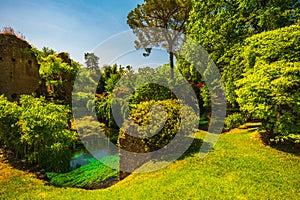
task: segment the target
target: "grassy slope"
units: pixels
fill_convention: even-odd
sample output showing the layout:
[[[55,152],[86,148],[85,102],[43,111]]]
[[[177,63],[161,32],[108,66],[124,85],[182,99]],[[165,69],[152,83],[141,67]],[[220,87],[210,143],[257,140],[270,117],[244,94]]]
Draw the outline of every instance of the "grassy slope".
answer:
[[[107,189],[90,191],[68,188],[56,188],[52,186],[46,186],[42,182],[23,172],[11,168],[6,164],[0,163],[0,199],[169,199],[275,199],[300,199],[300,186],[299,182],[300,178],[300,158],[294,155],[282,152],[264,145],[259,141],[257,132],[248,132],[244,130],[234,130],[229,133],[222,135],[217,144],[214,151],[209,154],[203,159],[198,158],[196,154],[181,160],[177,161],[166,168],[156,172],[145,174],[134,174],[130,176],[123,181]]]

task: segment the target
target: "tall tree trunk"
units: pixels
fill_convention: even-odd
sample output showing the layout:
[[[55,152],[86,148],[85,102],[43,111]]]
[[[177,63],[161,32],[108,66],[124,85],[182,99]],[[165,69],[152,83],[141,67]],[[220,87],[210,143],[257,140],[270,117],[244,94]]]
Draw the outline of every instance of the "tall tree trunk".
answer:
[[[174,78],[174,54],[171,50],[169,54],[170,69],[170,79],[173,80]]]

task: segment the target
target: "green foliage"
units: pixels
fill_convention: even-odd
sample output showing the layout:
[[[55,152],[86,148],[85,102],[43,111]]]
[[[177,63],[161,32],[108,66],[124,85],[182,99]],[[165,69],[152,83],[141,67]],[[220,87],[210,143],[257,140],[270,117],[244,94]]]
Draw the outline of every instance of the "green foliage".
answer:
[[[99,98],[95,99],[95,109],[97,116],[98,120],[103,123],[106,124],[107,127],[114,128],[118,128],[114,120],[114,118],[112,112],[112,96],[113,95],[109,94],[104,98]]]
[[[169,72],[168,71],[169,66],[168,65],[164,65],[157,68],[156,69],[148,67],[143,68],[139,68],[138,72],[132,75],[133,78],[134,76],[135,85],[137,86],[136,89],[133,94],[130,98],[130,102],[134,104],[137,104],[141,102],[146,101],[154,100],[156,101],[161,100],[165,100],[174,98],[174,96],[171,91],[172,87],[176,87],[176,79],[178,79],[178,75],[176,71],[175,74],[176,72],[174,79],[175,79],[172,86],[170,82],[164,80],[164,77],[167,77]],[[161,86],[164,82],[165,84],[168,88]],[[160,83],[160,86],[159,84],[155,83]]]
[[[299,73],[299,45],[300,29],[299,25],[294,25],[283,28],[258,34],[246,39],[241,47],[237,45],[235,49],[227,54],[227,60],[232,56],[230,63],[224,70],[223,75],[226,81],[226,89],[229,102],[233,104],[237,101],[241,111],[248,113],[253,117],[263,120],[263,129],[267,130],[269,136],[272,141],[283,141],[291,139],[292,142],[300,141],[293,135],[298,135],[299,131],[297,127],[299,126],[299,106],[297,102],[299,99]]]
[[[234,91],[236,90],[235,82],[243,77],[243,73],[252,68],[258,62],[262,61],[267,63],[271,63],[276,61],[280,61],[284,60],[290,62],[295,62],[299,61],[300,41],[299,39],[300,35],[300,25],[291,25],[293,26],[286,27],[271,31],[258,34],[248,38],[242,43],[244,44],[234,46],[231,51],[227,52],[223,58],[226,63],[230,63],[223,69],[223,76],[226,87],[226,92],[227,100],[232,104],[236,104],[236,95]]]
[[[158,101],[159,100],[163,100],[170,99],[172,98],[172,94],[170,90],[160,85],[156,84],[147,84],[144,86],[139,88],[135,91],[133,96],[131,98],[131,103],[135,104],[146,101],[154,100]]]
[[[244,43],[245,48],[242,56],[245,60],[243,64],[244,64],[246,68],[252,68],[258,60],[262,60],[268,63],[271,63],[276,61],[285,60],[291,62],[295,62],[300,61],[299,55],[298,54],[300,50],[300,25],[292,25],[287,27],[286,27],[267,32],[265,32],[258,34],[246,39]]]
[[[1,96],[0,105],[1,131],[0,140],[6,145],[4,146],[12,151],[21,158],[25,158],[28,162],[41,165],[44,169],[59,172],[69,170],[69,161],[71,157],[71,150],[77,139],[76,133],[69,130],[69,125],[70,111],[65,106],[47,102],[42,98],[34,98],[30,96],[21,96],[20,101],[20,106],[14,103],[7,102],[5,98]]]
[[[104,97],[96,98],[95,103],[95,108],[98,118],[101,122],[105,123],[107,127],[114,128],[119,128],[116,124],[113,117],[111,108],[112,104],[119,109],[124,116],[127,114],[122,112],[126,110],[124,106],[127,106],[121,102],[128,100],[130,104],[137,104],[141,102],[153,100],[159,100],[174,99],[175,97],[171,90],[181,85],[184,81],[177,71],[175,71],[175,75],[173,81],[165,80],[165,77],[168,76],[168,65],[161,66],[155,69],[149,67],[141,68],[136,72],[128,70],[123,70],[120,66],[119,70],[116,65],[112,66],[113,67],[107,66],[104,69],[103,76],[102,76],[105,81],[105,90],[103,91]],[[166,87],[155,83],[164,83]],[[183,97],[185,91],[180,91]],[[132,91],[134,90],[133,85],[137,86],[136,87],[134,92]],[[133,93],[131,96],[128,95]],[[121,76],[123,78],[120,80]]]
[[[96,80],[98,81],[97,92],[99,94],[110,92],[112,92],[116,84],[124,73],[129,73],[131,70],[132,69],[128,66],[127,70],[123,70],[125,69],[121,66],[118,67],[117,64],[115,64],[111,66],[104,66],[101,70],[101,78],[100,80]]]
[[[173,69],[174,65],[174,50],[182,37],[180,34],[186,32],[187,21],[189,17],[189,13],[192,7],[192,3],[191,0],[183,0],[179,1],[175,0],[167,0],[163,1],[155,0],[144,0],[143,4],[139,5],[127,15],[127,22],[130,27],[139,39],[135,41],[135,45],[137,49],[145,48],[146,52],[143,56],[148,56],[151,52],[151,48],[156,47],[163,47],[168,51],[170,60],[170,78],[173,79],[174,73]],[[158,30],[151,31],[146,28],[162,28],[166,30]],[[168,30],[176,31],[175,34],[172,32],[165,32]]]
[[[130,113],[130,119],[133,121],[125,121],[121,130],[121,134],[126,133],[133,127],[138,127],[138,131],[141,136],[147,136],[155,134],[154,136],[143,139],[143,141],[146,145],[146,151],[153,151],[162,148],[170,142],[180,129],[186,131],[186,134],[192,134],[195,130],[192,129],[193,122],[198,121],[196,115],[190,106],[184,105],[181,107],[179,100],[170,100],[158,101],[150,100],[152,101],[143,102],[139,104],[132,105],[132,109]],[[183,127],[181,123],[182,118],[188,122],[187,127]],[[164,126],[160,129],[157,129],[162,125]],[[164,115],[161,113],[165,113]]]
[[[207,108],[209,108],[211,105],[211,99],[209,90],[207,86],[205,86],[200,89],[200,94],[201,98],[203,101],[203,106]]]
[[[267,0],[263,1],[259,0],[240,0],[236,1],[218,0],[198,0],[194,2],[193,10],[191,12],[189,22],[189,35],[200,43],[211,55],[215,62],[222,65],[224,64],[220,58],[236,44],[242,43],[244,39],[254,34],[260,33],[264,31],[268,31],[294,24],[299,20],[299,11],[300,5],[297,0],[288,0],[283,2],[280,0]]]
[[[108,92],[112,92],[115,87],[121,76],[122,75],[117,73],[115,74],[111,74],[109,78],[106,80],[105,85],[106,83],[105,87],[105,91]]]
[[[128,25],[132,28],[155,27],[162,27],[178,31],[183,31],[187,28],[184,26],[187,21],[188,16],[192,5],[191,1],[182,1],[168,0],[164,1],[152,0],[144,0],[144,3],[138,6],[127,15],[127,21]]]
[[[119,128],[116,124],[112,115],[111,107],[112,101],[112,93],[117,83],[123,74],[131,72],[131,68],[128,66],[126,71],[123,67],[116,65],[109,66],[104,66],[100,71],[96,70],[89,70],[86,68],[81,69],[76,81],[76,86],[73,92],[73,109],[77,112],[81,112],[83,117],[87,112],[96,112],[99,121],[105,124],[109,128]],[[116,91],[120,97],[127,92],[126,88],[117,88],[118,91]],[[95,98],[94,92],[97,93]]]
[[[41,56],[40,58],[44,57],[42,58],[44,58],[50,55],[52,55],[56,53],[54,50],[48,47],[43,47],[41,51],[39,51],[36,49],[34,50],[39,52],[35,52]]]
[[[300,143],[300,134],[291,134],[287,135],[281,136],[276,136],[275,138],[270,140],[272,142],[274,142],[279,143],[277,142],[284,143],[289,143],[287,144],[291,143],[298,144]]]
[[[61,101],[65,104],[71,104],[71,98],[72,86],[75,80],[78,71],[80,67],[80,64],[74,61],[70,58],[68,53],[64,52],[57,54],[52,50],[48,48],[43,48],[42,52],[36,49],[31,49],[37,57],[38,62],[40,66],[39,75],[40,73],[40,82],[39,95],[46,96],[50,100],[54,100]]]
[[[65,173],[58,174],[56,173],[47,173],[48,178],[49,176],[50,182],[51,184],[56,186],[63,187],[75,187],[89,189],[101,188],[101,183],[105,181],[110,178],[114,178],[116,180],[117,174],[118,176],[118,171],[114,169],[112,169],[104,164],[102,163],[112,162],[117,163],[118,161],[118,157],[114,156],[109,156],[111,157],[106,157],[101,160],[91,159],[89,164],[82,166],[79,168],[69,172]]]
[[[300,62],[294,62],[294,63],[282,61],[278,61],[270,64],[263,62],[256,63],[256,65],[245,73],[244,78],[240,79],[237,83],[238,88],[236,92],[238,97],[237,100],[242,111],[249,113],[255,118],[261,119],[263,122],[262,128],[266,130],[269,134],[270,138],[275,140],[286,139],[291,137],[296,138],[292,135],[299,135],[300,115],[300,106],[299,102],[300,96]]]
[[[7,98],[2,95],[0,97],[0,140],[3,144],[5,148],[15,152],[16,156],[19,157],[23,157],[24,155],[23,147],[20,144],[20,139],[21,135],[19,126],[17,126],[17,123],[22,112],[22,109],[15,102],[11,102],[7,101]]]
[[[76,87],[74,87],[73,91],[76,92],[86,92],[93,93],[95,92],[95,88],[97,85],[98,80],[95,80],[97,76],[101,76],[99,75],[101,74],[94,71],[91,71],[86,68],[81,68],[77,74],[76,79]],[[75,88],[78,87],[80,88]],[[98,78],[100,77],[97,77]]]
[[[87,111],[92,111],[92,109],[90,105],[92,100],[94,99],[94,95],[92,93],[80,92],[73,92],[72,96],[73,100],[72,108],[74,112],[81,113],[83,116],[89,112]]]
[[[228,129],[230,129],[237,128],[245,123],[245,116],[240,113],[234,113],[230,115],[225,119],[225,124]]]
[[[177,56],[177,66],[178,70],[182,75],[187,80],[191,83],[197,84],[198,83],[201,81],[201,76],[200,74],[191,63],[188,62],[184,59],[179,56]],[[191,51],[191,48],[188,49]]]
[[[120,98],[112,98],[112,94],[108,94],[106,97],[102,98],[96,98],[95,101],[95,110],[97,117],[100,122],[104,123],[106,127],[110,128],[119,129],[119,127],[116,123],[112,112],[112,106],[114,106],[114,109],[118,109],[119,111],[119,113],[123,113],[123,117],[127,116],[126,115],[125,108],[126,104],[124,104],[124,99]]]
[[[98,80],[94,80],[99,78],[101,73],[96,70],[92,71],[86,68],[81,68],[78,73],[76,79],[76,83],[73,87],[72,96],[72,109],[74,113],[76,113],[77,118],[79,116],[77,115],[83,116],[87,115],[89,111],[93,111],[90,105],[88,104],[91,104],[95,97],[95,89],[97,86]]]
[[[56,86],[61,86],[62,83],[59,77],[61,73],[64,73],[70,70],[70,66],[67,65],[67,63],[63,63],[62,61],[63,60],[59,58],[54,54],[52,54],[43,59],[43,62],[40,68],[40,74],[41,78],[46,79],[47,83],[46,81],[47,86],[52,84]]]
[[[18,124],[22,133],[21,139],[21,144],[26,147],[26,157],[29,162],[38,163],[47,170],[58,171],[66,171],[69,167],[69,162],[71,155],[71,148],[77,140],[76,133],[69,130],[69,126],[68,122],[71,112],[64,106],[51,103],[45,102],[43,98],[37,99],[30,96],[23,96],[20,100],[20,104],[23,110],[22,114],[20,117]]]
[[[91,116],[85,116],[85,117],[78,119],[76,119],[76,129],[80,135],[81,140],[90,140],[88,139],[94,140],[96,136],[96,138],[100,138],[104,137],[109,139],[111,143],[117,144],[118,136],[118,130],[113,128],[108,127],[103,123],[99,123],[99,121],[98,121]],[[89,145],[88,143],[85,145]],[[101,134],[104,133],[105,135]]]
[[[188,36],[197,41],[210,55],[221,71],[224,80],[226,91],[226,97],[232,107],[237,108],[235,89],[235,81],[240,79],[247,68],[251,66],[255,63],[255,59],[267,59],[271,62],[282,59],[289,59],[296,58],[299,50],[299,41],[298,26],[292,26],[291,25],[299,23],[300,3],[296,0],[288,0],[283,3],[279,0],[272,1],[248,0],[229,1],[225,0],[218,1],[212,0],[195,0],[190,15],[188,29]],[[183,60],[178,59],[180,71],[190,80],[200,83],[201,79],[197,73],[193,73],[194,70],[192,65]],[[286,26],[290,26],[282,29],[278,29]],[[274,32],[264,32],[274,30]]]
[[[99,67],[99,58],[93,53],[85,53],[84,56],[86,65],[89,70],[97,70]]]
[[[144,101],[148,101],[153,100],[157,101],[162,100],[175,99],[176,97],[173,91],[178,90],[183,97],[189,97],[188,91],[179,88],[185,84],[188,84],[176,68],[174,71],[174,75],[172,80],[167,79],[164,77],[168,77],[169,71],[169,65],[164,65],[156,68],[156,69],[148,67],[140,68],[137,73],[129,75],[131,76],[136,86],[135,90],[130,98],[130,103],[137,104]],[[127,84],[130,85],[132,84]]]

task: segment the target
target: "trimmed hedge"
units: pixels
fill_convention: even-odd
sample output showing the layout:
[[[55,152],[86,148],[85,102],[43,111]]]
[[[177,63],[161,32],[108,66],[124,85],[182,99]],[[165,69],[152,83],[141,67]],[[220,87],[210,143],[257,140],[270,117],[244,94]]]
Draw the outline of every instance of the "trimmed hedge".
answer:
[[[145,151],[150,152],[165,147],[173,139],[180,129],[185,131],[186,135],[193,133],[193,125],[197,123],[199,120],[192,108],[186,105],[181,106],[179,100],[172,100],[156,101],[152,100],[152,101],[143,102],[139,104],[131,105],[132,109],[130,115],[131,121],[125,121],[120,131],[120,135],[127,133],[133,128],[137,128],[140,135],[146,137],[142,140],[145,147]],[[185,124],[185,128],[181,123],[183,116],[188,123],[189,124]],[[165,112],[165,116],[161,115]],[[147,136],[151,135],[151,137]]]

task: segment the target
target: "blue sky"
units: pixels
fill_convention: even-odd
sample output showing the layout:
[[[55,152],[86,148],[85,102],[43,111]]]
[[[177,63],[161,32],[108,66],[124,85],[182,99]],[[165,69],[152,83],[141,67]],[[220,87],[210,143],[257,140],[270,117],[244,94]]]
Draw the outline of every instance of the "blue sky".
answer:
[[[126,22],[127,14],[139,4],[143,2],[142,0],[52,0],[0,0],[0,27],[10,26],[24,34],[28,42],[40,49],[45,46],[49,47],[59,52],[64,51],[69,53],[73,59],[82,63],[84,62],[83,56],[85,52],[92,52],[100,44],[108,41],[111,36],[130,30]],[[132,53],[127,59],[121,59],[120,64],[142,65],[143,61],[137,62],[136,56],[142,54],[136,52],[134,57]],[[145,62],[154,63],[167,63],[166,55],[161,53],[151,55],[153,61],[148,60]],[[111,49],[115,48],[117,44],[112,44]],[[102,55],[97,54],[103,62]],[[159,58],[154,58],[160,55]],[[100,63],[103,64],[110,64],[108,63]]]

